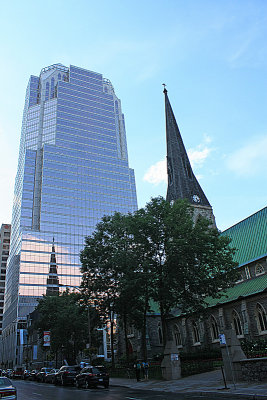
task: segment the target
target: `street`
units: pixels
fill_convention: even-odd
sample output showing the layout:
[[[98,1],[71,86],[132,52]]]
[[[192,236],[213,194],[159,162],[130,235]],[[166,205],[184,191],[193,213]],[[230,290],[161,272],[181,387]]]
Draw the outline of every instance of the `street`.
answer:
[[[30,381],[23,381],[20,380],[12,382],[17,389],[18,400],[71,400],[75,399],[80,400],[103,400],[171,400],[184,400],[188,399],[197,400],[204,400],[203,396],[200,397],[192,394],[182,394],[161,392],[157,392],[150,390],[138,390],[121,387],[111,387],[108,389],[99,388],[95,389],[78,389],[72,386],[62,387],[48,384],[44,384]],[[215,400],[215,396],[213,399],[209,396],[209,400]],[[228,400],[230,400],[228,396]]]

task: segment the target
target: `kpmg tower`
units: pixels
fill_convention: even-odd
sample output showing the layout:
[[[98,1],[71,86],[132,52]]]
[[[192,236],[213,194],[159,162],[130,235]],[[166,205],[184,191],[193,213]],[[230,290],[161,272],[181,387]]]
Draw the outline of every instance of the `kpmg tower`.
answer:
[[[116,211],[126,213],[136,210],[137,206],[134,171],[129,168],[128,161],[124,118],[120,103],[109,80],[103,78],[101,74],[73,66],[65,67],[59,63],[42,69],[39,77],[31,75],[27,89],[23,118],[18,167],[15,185],[10,252],[7,268],[3,329],[3,350],[6,362],[10,364],[21,364],[25,330],[26,316],[36,307],[38,298],[44,294],[63,290],[65,285],[77,286],[80,282],[80,266],[79,253],[84,245],[84,237],[92,233],[96,224],[104,214],[110,214]]]

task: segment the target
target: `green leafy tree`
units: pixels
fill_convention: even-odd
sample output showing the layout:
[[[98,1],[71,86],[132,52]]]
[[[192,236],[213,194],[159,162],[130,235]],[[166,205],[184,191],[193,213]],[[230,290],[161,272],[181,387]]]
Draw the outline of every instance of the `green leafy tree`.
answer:
[[[127,323],[133,323],[142,330],[142,343],[144,359],[146,356],[146,315],[149,310],[149,300],[153,300],[159,305],[162,323],[164,345],[167,339],[167,320],[173,308],[178,307],[183,312],[204,312],[206,304],[205,300],[206,296],[220,297],[225,289],[232,285],[236,279],[235,263],[232,258],[235,251],[229,247],[229,238],[220,235],[217,229],[210,226],[210,221],[200,217],[194,222],[193,209],[188,202],[181,199],[172,204],[159,197],[153,199],[143,208],[131,215],[123,216],[117,213],[109,217],[105,217],[97,227],[93,235],[86,239],[86,245],[81,255],[83,278],[82,287],[93,297],[104,304],[106,300],[120,316],[124,323],[125,343],[127,343]]]
[[[65,358],[71,363],[75,362],[78,353],[84,349],[88,336],[88,327],[87,310],[80,304],[80,295],[66,291],[58,296],[44,296],[39,302],[37,309],[39,317],[35,324],[35,328],[38,328],[41,340],[43,336],[43,331],[50,331],[51,341],[51,351],[55,356],[57,360],[58,353],[62,352]]]
[[[97,226],[95,231],[92,236],[86,238],[86,244],[84,249],[81,253],[82,270],[83,276],[81,287],[85,296],[89,297],[93,303],[95,303],[104,320],[109,322],[110,328],[112,352],[112,361],[114,364],[113,339],[114,315],[119,314],[123,322],[127,359],[129,358],[127,342],[127,328],[134,315],[138,308],[138,298],[135,281],[134,271],[135,259],[133,248],[133,238],[130,233],[128,220],[130,216],[124,216],[116,212],[113,216],[105,216]]]

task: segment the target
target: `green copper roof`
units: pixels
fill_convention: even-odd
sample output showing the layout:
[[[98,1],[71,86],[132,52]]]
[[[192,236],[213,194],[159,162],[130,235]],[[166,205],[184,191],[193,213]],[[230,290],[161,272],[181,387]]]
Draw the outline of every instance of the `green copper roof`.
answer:
[[[221,298],[217,299],[210,297],[205,298],[208,307],[212,307],[221,304],[228,303],[235,300],[257,294],[262,292],[267,291],[267,275],[265,274],[252,279],[247,280],[241,283],[237,284],[233,287],[226,290]],[[172,315],[176,317],[181,316],[181,311],[177,309],[172,310]]]
[[[219,299],[215,299],[210,297],[206,298],[207,303],[209,308],[216,305],[236,300],[239,298],[247,297],[267,290],[267,275],[265,274],[252,279],[247,280],[241,283],[237,284],[233,287],[226,290],[224,295]]]
[[[267,255],[267,206],[261,210],[240,222],[226,230],[221,233],[223,235],[228,236],[232,239],[231,246],[237,249],[236,253],[234,257],[234,261],[238,262],[239,266],[243,265],[247,263],[260,258]]]

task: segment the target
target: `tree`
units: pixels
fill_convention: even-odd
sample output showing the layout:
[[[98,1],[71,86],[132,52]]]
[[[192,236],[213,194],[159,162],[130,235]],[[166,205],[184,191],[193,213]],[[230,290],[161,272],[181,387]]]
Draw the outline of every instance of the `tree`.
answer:
[[[39,317],[35,324],[35,328],[37,328],[42,339],[43,331],[50,331],[51,340],[50,349],[57,359],[59,352],[63,352],[64,356],[70,363],[74,363],[79,352],[83,350],[88,336],[88,326],[87,311],[80,303],[80,295],[76,293],[70,293],[67,291],[57,296],[45,296],[39,300],[37,310],[39,313]]]
[[[109,217],[105,217],[97,227],[92,236],[87,238],[85,248],[81,254],[83,281],[82,285],[95,298],[109,301],[124,321],[125,340],[127,344],[126,323],[130,321],[142,328],[143,355],[146,359],[146,320],[146,315],[149,309],[149,299],[153,300],[159,305],[163,331],[163,344],[167,339],[167,320],[171,313],[172,309],[179,307],[182,312],[204,312],[206,304],[205,300],[206,296],[220,297],[225,289],[232,285],[236,279],[235,263],[232,258],[235,251],[229,247],[230,240],[226,237],[221,236],[218,230],[210,226],[210,221],[200,216],[194,223],[193,216],[193,208],[187,201],[178,200],[172,205],[161,197],[153,199],[143,208],[130,215],[123,216],[117,213]]]
[[[123,322],[127,360],[129,357],[127,343],[127,329],[129,321],[133,320],[133,316],[138,310],[138,293],[134,273],[136,260],[136,256],[133,251],[133,238],[130,232],[128,220],[131,216],[124,216],[116,212],[113,216],[105,216],[97,226],[95,231],[92,236],[86,238],[86,244],[84,249],[81,253],[82,270],[83,276],[81,287],[85,296],[89,297],[97,306],[104,320],[109,321],[111,337],[111,345],[113,350],[113,337],[114,315],[119,314]],[[112,350],[112,361],[114,364],[114,353]]]
[[[199,216],[194,224],[193,217],[193,208],[186,200],[178,200],[173,204],[169,203],[160,196],[151,200],[145,208],[136,212],[143,218],[143,224],[140,228],[142,234],[141,239],[145,243],[146,253],[144,257],[150,265],[151,298],[159,304],[163,331],[163,341],[165,345],[167,338],[167,319],[170,315],[173,308],[178,308],[183,312],[204,312],[206,305],[206,296],[220,297],[223,291],[235,282],[237,274],[235,268],[237,264],[233,262],[234,250],[229,247],[230,239],[221,235],[217,229],[210,226],[210,221]]]

